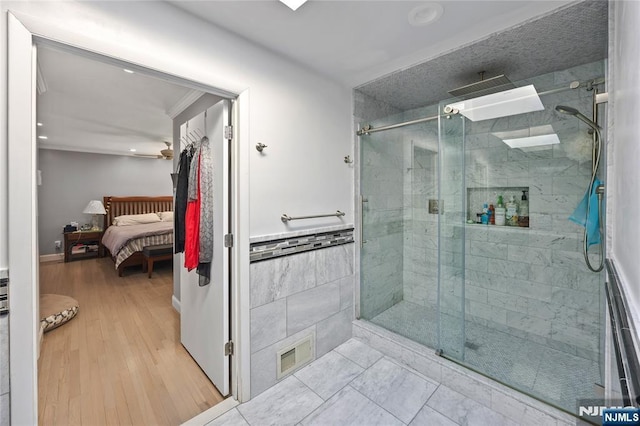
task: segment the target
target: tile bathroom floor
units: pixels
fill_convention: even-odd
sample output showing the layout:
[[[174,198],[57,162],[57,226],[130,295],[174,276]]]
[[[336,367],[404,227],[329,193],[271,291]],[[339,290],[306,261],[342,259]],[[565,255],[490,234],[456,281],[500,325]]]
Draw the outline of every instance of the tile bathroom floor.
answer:
[[[465,322],[466,343],[462,360],[473,368],[531,395],[535,395],[571,412],[575,411],[577,399],[596,399],[601,397],[594,384],[601,383],[600,370],[597,362],[570,354],[515,336],[479,325],[471,321]],[[402,301],[373,318],[371,322],[431,348],[437,347],[436,314],[435,309],[426,309],[422,306]],[[446,351],[452,352],[458,349],[462,331],[460,321],[452,317],[444,323],[442,334]]]
[[[356,339],[350,340],[282,381],[248,402],[240,405],[207,424],[209,425],[366,425],[515,425],[521,423],[503,415],[476,401],[465,396],[406,367]]]

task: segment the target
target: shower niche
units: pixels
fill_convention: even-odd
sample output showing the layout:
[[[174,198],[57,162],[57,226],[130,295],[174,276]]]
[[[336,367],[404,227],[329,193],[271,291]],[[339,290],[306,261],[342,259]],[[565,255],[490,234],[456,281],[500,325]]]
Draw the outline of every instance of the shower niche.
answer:
[[[518,207],[517,211],[518,215],[517,225],[504,224],[507,226],[514,228],[518,227],[523,228],[530,228],[528,208],[529,204],[529,187],[521,186],[515,187],[471,187],[467,188],[467,222],[480,225],[478,218],[483,212],[484,204],[490,205],[493,204],[494,208],[497,207],[498,196],[502,196],[504,205],[514,198]],[[526,214],[522,214],[522,195],[526,193],[527,205]]]

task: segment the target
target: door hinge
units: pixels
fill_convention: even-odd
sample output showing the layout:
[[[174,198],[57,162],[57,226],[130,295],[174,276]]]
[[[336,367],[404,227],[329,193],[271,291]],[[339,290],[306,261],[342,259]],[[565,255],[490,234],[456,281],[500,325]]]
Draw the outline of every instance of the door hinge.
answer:
[[[235,355],[234,354],[234,346],[233,341],[229,341],[225,344],[224,348],[224,352],[225,356]]]
[[[226,248],[230,248],[233,247],[233,234],[226,234],[224,237],[224,245]]]
[[[229,125],[224,127],[224,138],[229,140],[233,139],[233,126]]]

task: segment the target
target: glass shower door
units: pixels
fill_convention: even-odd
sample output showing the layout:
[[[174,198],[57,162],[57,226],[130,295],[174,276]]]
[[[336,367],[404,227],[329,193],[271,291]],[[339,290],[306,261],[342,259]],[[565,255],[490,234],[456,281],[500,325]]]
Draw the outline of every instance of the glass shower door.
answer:
[[[437,211],[429,213],[429,200],[437,201],[438,139],[437,119],[430,122],[411,125],[360,136],[360,188],[362,199],[362,234],[360,288],[360,317],[434,349],[437,343],[438,229]],[[385,125],[398,123],[407,119],[401,114],[371,124],[374,129]]]
[[[464,118],[458,115],[439,117],[439,140],[438,237],[439,256],[438,267],[439,280],[438,293],[438,320],[439,328],[437,348],[443,355],[457,359],[463,359],[465,346],[465,195],[463,190],[465,186],[464,161]],[[441,112],[445,104],[440,104]]]

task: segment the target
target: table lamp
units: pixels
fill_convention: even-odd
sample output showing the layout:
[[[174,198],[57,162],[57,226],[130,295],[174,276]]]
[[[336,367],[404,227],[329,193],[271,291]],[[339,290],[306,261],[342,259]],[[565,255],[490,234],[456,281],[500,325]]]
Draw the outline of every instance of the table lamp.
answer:
[[[97,231],[102,230],[98,223],[98,215],[106,215],[106,211],[104,207],[102,202],[98,200],[91,200],[87,205],[83,211],[84,214],[93,214],[92,225],[93,225],[92,230]]]

